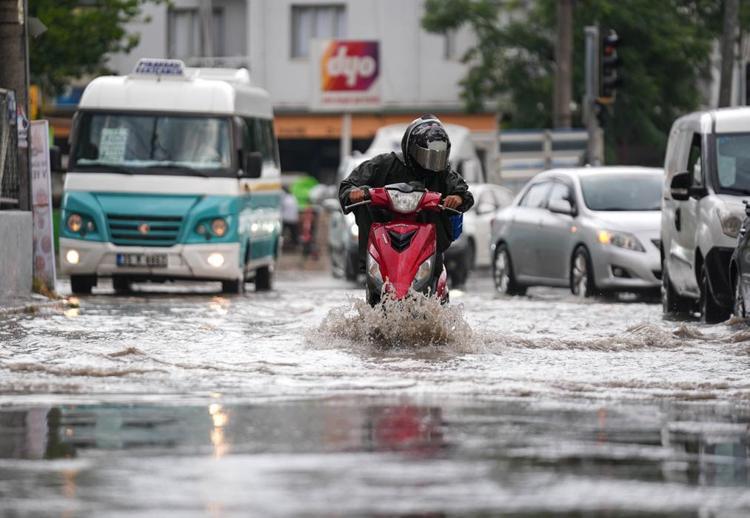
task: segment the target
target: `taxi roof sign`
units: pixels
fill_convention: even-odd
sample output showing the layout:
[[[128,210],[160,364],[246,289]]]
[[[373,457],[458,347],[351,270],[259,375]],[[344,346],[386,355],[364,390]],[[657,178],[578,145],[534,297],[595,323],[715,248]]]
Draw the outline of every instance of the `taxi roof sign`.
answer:
[[[133,71],[134,75],[166,76],[179,77],[185,77],[185,65],[183,61],[174,59],[146,58],[141,58],[136,65]]]

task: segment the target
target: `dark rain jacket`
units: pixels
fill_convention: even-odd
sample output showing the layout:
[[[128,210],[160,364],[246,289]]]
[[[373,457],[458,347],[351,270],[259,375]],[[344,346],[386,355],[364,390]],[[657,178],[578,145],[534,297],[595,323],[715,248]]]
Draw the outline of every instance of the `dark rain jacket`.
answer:
[[[404,155],[400,153],[385,153],[377,156],[361,164],[345,179],[341,183],[339,189],[339,200],[343,209],[349,202],[349,193],[353,188],[370,187],[383,187],[389,184],[405,182],[419,181],[430,191],[439,192],[446,196],[455,194],[460,196],[464,202],[457,209],[464,212],[473,206],[474,200],[464,179],[456,172],[449,169],[442,172],[425,171],[417,166],[407,165],[404,160]],[[453,238],[449,212],[443,212],[429,216],[430,220],[436,223],[437,231],[438,249],[443,252],[450,244]],[[369,225],[372,220],[368,217],[364,216],[363,211],[368,211],[367,207],[359,207],[355,212],[358,226]],[[360,228],[360,236],[368,236],[367,228]]]

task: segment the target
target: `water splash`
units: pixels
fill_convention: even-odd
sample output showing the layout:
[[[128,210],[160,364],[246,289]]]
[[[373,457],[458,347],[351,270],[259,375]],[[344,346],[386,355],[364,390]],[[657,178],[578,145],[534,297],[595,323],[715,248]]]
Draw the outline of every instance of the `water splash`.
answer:
[[[475,350],[472,344],[473,333],[471,328],[464,318],[462,305],[442,305],[436,297],[428,297],[418,294],[412,294],[401,301],[386,295],[380,304],[372,307],[363,300],[350,298],[348,304],[334,308],[328,314],[315,332],[315,336],[308,336],[308,342],[312,339],[342,338],[355,343],[366,343],[383,349],[400,348],[450,347],[454,352],[471,352]]]

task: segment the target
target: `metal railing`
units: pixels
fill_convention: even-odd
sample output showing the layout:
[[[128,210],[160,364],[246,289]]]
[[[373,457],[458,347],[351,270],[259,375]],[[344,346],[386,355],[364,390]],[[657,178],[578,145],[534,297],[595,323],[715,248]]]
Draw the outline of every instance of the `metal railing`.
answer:
[[[0,89],[0,210],[7,209],[18,209],[19,205],[21,185],[18,158],[18,150],[15,95],[13,91]]]

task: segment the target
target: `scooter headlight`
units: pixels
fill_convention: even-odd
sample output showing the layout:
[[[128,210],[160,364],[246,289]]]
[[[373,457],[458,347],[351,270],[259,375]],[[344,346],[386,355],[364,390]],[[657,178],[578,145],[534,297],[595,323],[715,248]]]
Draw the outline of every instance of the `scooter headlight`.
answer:
[[[421,263],[418,269],[413,282],[413,285],[423,284],[422,283],[429,279],[432,269],[433,258],[431,257]]]
[[[383,280],[380,270],[380,266],[371,254],[368,254],[367,265],[367,271],[369,276],[377,281],[382,284]]]
[[[424,192],[418,192],[404,193],[394,189],[388,189],[388,194],[390,198],[391,204],[393,210],[402,213],[409,213],[414,212],[417,208],[424,195]]]
[[[358,225],[355,223],[350,225],[349,232],[350,236],[353,241],[357,241],[359,236],[359,229]]]

